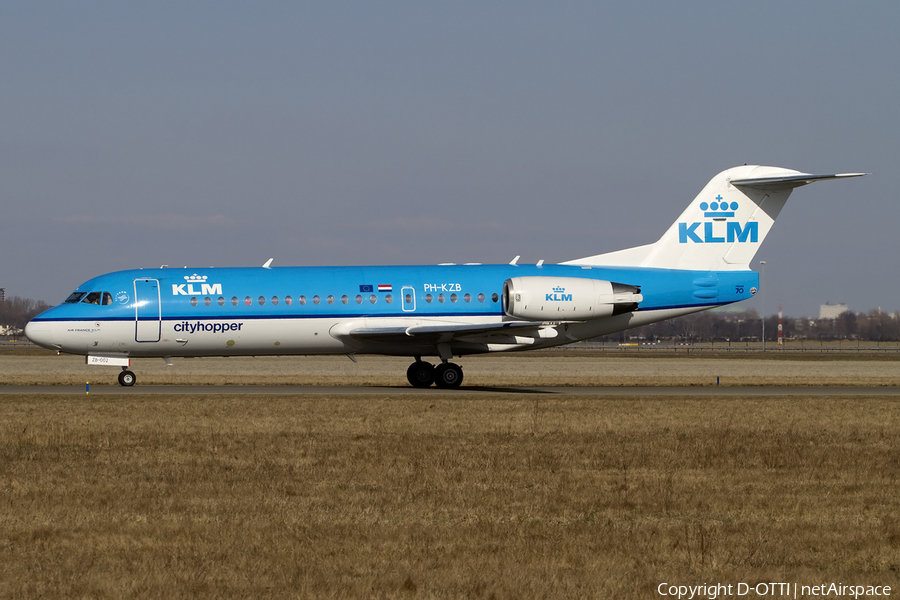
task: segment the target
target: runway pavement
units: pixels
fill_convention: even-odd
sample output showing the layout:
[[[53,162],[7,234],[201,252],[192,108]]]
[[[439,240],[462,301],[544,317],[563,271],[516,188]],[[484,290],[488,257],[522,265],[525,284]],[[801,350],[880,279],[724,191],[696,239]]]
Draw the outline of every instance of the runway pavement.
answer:
[[[419,389],[406,386],[389,387],[381,386],[301,386],[265,385],[251,386],[231,385],[139,385],[129,388],[118,386],[96,385],[89,388],[89,395],[116,396],[152,394],[193,396],[200,395],[332,395],[345,396],[362,395],[397,396],[445,394],[453,395],[541,394],[563,396],[631,397],[699,396],[708,397],[834,396],[847,397],[882,396],[900,396],[900,387],[894,386],[867,387],[817,386],[678,386],[542,387],[511,387],[463,386],[456,390],[445,390],[434,388]],[[41,394],[86,395],[86,386],[39,385],[35,386],[0,386],[0,395],[36,395]]]

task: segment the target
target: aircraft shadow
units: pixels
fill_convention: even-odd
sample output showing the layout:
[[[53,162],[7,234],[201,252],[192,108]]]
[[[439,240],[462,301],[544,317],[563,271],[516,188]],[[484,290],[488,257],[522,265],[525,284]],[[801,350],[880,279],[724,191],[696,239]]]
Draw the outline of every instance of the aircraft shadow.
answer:
[[[425,388],[421,388],[423,392],[427,391],[436,392],[476,392],[520,394],[549,394],[547,395],[558,394],[555,391],[543,389],[502,387],[490,386],[462,386],[456,389],[445,389],[433,387]],[[406,386],[391,386],[391,388],[409,390],[410,388]]]

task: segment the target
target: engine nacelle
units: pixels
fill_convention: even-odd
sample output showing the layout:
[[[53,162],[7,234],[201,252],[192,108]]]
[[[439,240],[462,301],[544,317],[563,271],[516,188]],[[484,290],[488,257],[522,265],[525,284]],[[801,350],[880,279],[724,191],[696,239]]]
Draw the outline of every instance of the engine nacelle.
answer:
[[[541,321],[576,320],[586,320],[612,316],[638,310],[638,303],[643,300],[639,287],[602,280],[560,277],[533,276],[510,278],[504,284],[504,308],[507,315],[519,319]]]

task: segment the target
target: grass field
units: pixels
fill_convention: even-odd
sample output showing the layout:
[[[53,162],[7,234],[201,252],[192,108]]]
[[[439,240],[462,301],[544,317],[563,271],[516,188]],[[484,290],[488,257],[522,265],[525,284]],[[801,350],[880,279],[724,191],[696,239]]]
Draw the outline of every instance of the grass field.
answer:
[[[197,597],[220,598],[658,598],[658,584],[789,582],[811,585],[832,582],[900,586],[900,397],[606,398],[505,393],[474,399],[466,394],[429,391],[420,395],[179,396],[141,395],[136,387],[125,395],[0,395],[0,598],[146,598]],[[658,359],[637,362],[638,374],[620,377],[645,377],[650,363],[659,363],[663,378],[695,373],[693,363],[666,365]],[[370,377],[396,379],[391,362],[374,364]],[[490,359],[503,376],[530,368]],[[829,373],[861,377],[840,361],[829,361]],[[566,358],[543,359],[547,374],[566,367]],[[720,370],[753,375],[753,370],[724,361]],[[753,360],[774,378],[782,377],[771,364]],[[4,380],[12,373],[9,361],[0,360]],[[344,359],[335,369],[356,367]]]

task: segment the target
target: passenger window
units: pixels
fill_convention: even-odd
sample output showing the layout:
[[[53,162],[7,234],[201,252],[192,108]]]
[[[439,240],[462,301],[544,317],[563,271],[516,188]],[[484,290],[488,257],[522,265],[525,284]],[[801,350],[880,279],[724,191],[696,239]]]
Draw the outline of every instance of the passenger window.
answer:
[[[370,294],[369,300],[371,304],[375,304],[377,302],[377,298],[376,295],[372,294],[371,296]]]
[[[225,302],[225,298],[223,297],[219,297],[217,301],[218,305],[220,306],[224,306]]]
[[[347,295],[343,295],[341,299],[342,303],[346,305],[349,301],[349,299]]]
[[[499,298],[498,294],[497,293],[493,293],[491,298],[494,303],[498,302]]]
[[[479,293],[478,296],[478,297],[479,302],[484,302],[485,300],[485,296],[483,293]]]
[[[457,294],[453,293],[452,295],[451,293],[450,299],[451,303],[456,303],[458,299],[458,298]]]
[[[335,299],[333,295],[329,295],[327,298],[327,301],[329,305],[332,305],[334,303]]]
[[[198,300],[196,297],[192,297],[190,300],[190,304],[195,307],[198,306]]]
[[[316,306],[317,305],[320,303],[320,297],[317,295],[316,294],[313,298],[313,302]]]
[[[263,305],[265,305],[266,300],[264,296],[260,296],[258,299],[258,303],[262,306]]]
[[[433,299],[433,296],[430,294],[426,294],[425,299],[427,303],[431,303]]]
[[[233,306],[238,306],[239,302],[239,299],[236,296],[231,298],[231,303]]]
[[[205,297],[204,302],[205,306],[211,306],[212,302],[211,298],[209,297]]]
[[[293,300],[291,296],[289,295],[287,296],[286,296],[284,300],[286,305],[290,306],[291,305]]]
[[[471,301],[471,294],[467,293],[464,296],[464,300],[467,304],[468,303]]]
[[[361,295],[357,295],[355,299],[357,304],[361,304],[363,300]]]
[[[300,297],[299,295],[298,301],[300,305],[305,305],[307,301],[306,297],[302,295]]]
[[[271,303],[276,306],[278,305],[279,301],[279,300],[278,296],[273,296],[271,299]]]
[[[438,299],[439,303],[443,303],[445,299],[445,295],[442,293],[438,295]]]
[[[252,305],[252,298],[249,296],[248,296],[244,298],[245,305],[250,306]]]
[[[385,300],[387,304],[391,304],[393,299],[392,300],[392,295],[388,294],[387,296],[386,294]]]

